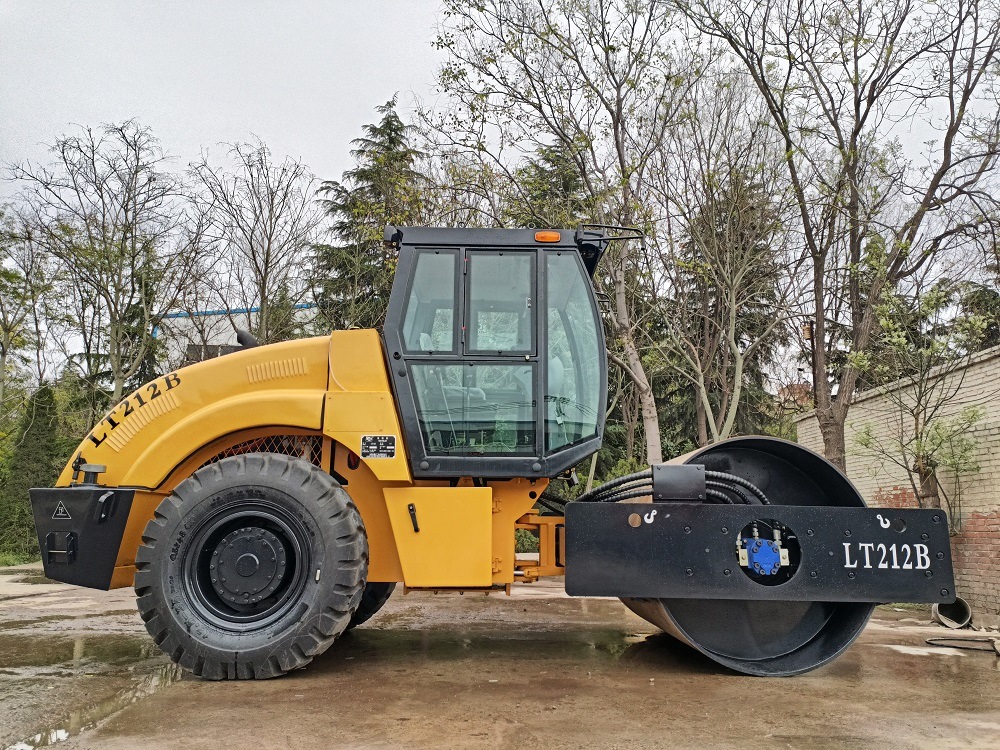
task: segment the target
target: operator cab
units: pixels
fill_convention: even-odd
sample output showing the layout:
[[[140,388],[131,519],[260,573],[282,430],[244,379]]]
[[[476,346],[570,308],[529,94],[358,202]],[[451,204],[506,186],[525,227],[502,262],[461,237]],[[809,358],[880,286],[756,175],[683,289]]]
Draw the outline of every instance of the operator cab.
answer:
[[[474,476],[478,478],[553,477],[598,450],[603,434],[607,386],[607,366],[603,330],[590,278],[608,241],[602,234],[570,230],[538,232],[532,229],[386,228],[385,240],[399,249],[399,260],[384,327],[384,342],[414,478]]]

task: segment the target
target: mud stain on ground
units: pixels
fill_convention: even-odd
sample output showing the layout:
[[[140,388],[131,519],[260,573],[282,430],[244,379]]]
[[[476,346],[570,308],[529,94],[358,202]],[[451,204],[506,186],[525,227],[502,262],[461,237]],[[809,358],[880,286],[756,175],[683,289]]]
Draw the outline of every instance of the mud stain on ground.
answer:
[[[17,579],[17,582],[27,584],[34,585],[55,584],[59,584],[60,582],[50,579],[42,575],[28,575]]]

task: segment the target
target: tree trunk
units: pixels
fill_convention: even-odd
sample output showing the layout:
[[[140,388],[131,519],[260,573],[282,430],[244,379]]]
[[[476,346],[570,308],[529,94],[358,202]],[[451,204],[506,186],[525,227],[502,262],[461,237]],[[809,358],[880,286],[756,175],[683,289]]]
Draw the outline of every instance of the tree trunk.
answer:
[[[111,353],[109,358],[114,384],[114,388],[112,396],[112,406],[117,405],[121,400],[124,389],[124,382],[125,378],[123,370],[123,365],[121,361],[121,357],[116,355],[116,346],[112,342]]]
[[[697,388],[696,387],[695,400],[697,432],[697,443],[699,448],[708,445],[709,441],[706,410]]]
[[[744,364],[744,359],[737,346],[735,339],[731,334],[729,343],[735,361],[732,385],[732,390],[725,405],[725,419],[719,431],[718,439],[723,440],[731,436],[733,431],[742,393]]]
[[[938,491],[938,486],[934,469],[930,467],[925,460],[918,458],[913,467],[917,475],[919,483],[917,500],[919,508],[941,508],[941,500]]]
[[[624,342],[625,348],[626,360],[632,370],[642,423],[646,447],[647,461],[652,464],[662,462],[662,451],[658,417],[655,400],[651,387],[646,377],[639,352],[630,333]]]
[[[828,374],[828,361],[826,325],[827,319],[825,297],[826,280],[825,275],[825,255],[814,255],[812,262],[812,278],[814,309],[811,348],[811,363],[815,412],[824,444],[824,455],[831,463],[843,472],[847,472],[845,425],[850,396],[841,378],[839,393],[835,402]]]
[[[7,350],[5,346],[1,352],[0,350],[0,417],[2,419],[6,382]]]
[[[837,414],[835,409],[816,409],[816,414],[824,444],[824,452],[826,459],[843,472],[847,472],[846,457],[845,420]]]
[[[646,446],[647,461],[651,464],[662,463],[663,459],[659,423],[655,400],[651,389],[648,385],[645,390],[640,393],[640,399]]]
[[[633,460],[635,449],[635,441],[637,417],[635,405],[636,401],[630,393],[623,401],[622,406],[622,414],[626,429],[625,438],[625,450],[626,456],[629,461]]]
[[[596,471],[596,466],[598,458],[598,452],[595,452],[592,457],[591,460],[584,492],[589,493],[593,487]]]
[[[647,460],[652,464],[662,462],[662,450],[658,416],[654,395],[644,368],[632,328],[631,316],[626,295],[625,282],[627,274],[626,261],[623,255],[618,261],[613,276],[615,296],[615,326],[624,350],[625,360],[638,398],[645,436]]]

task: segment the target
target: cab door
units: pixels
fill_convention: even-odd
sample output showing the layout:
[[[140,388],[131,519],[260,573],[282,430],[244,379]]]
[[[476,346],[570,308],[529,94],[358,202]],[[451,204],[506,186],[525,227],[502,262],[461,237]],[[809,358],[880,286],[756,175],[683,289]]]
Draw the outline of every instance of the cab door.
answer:
[[[453,467],[456,474],[473,473],[468,459],[499,460],[515,457],[536,457],[539,453],[537,434],[538,359],[536,305],[536,252],[528,251],[462,249],[422,249],[411,253],[412,272],[402,313],[402,351],[392,355],[411,393],[401,397],[414,407],[407,424],[409,435],[419,440],[417,474],[428,464],[436,474]]]

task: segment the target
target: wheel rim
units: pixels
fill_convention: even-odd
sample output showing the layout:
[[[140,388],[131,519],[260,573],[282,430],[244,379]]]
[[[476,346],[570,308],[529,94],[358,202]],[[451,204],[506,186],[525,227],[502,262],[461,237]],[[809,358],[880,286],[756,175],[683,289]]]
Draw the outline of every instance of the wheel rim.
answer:
[[[185,580],[194,608],[206,620],[225,629],[242,632],[263,627],[280,618],[294,608],[306,583],[306,572],[310,567],[308,556],[308,535],[301,523],[281,508],[265,501],[258,501],[221,510],[207,519],[196,531],[186,554]]]

